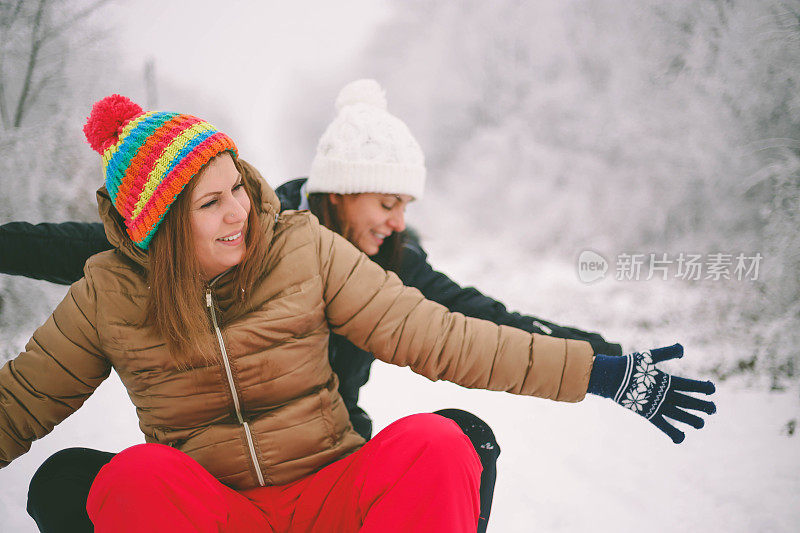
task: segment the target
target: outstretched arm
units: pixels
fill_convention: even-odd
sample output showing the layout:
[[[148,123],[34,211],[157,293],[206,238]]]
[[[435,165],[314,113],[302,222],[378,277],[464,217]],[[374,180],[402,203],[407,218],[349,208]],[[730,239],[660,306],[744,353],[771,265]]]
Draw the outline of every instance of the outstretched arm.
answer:
[[[87,259],[97,253],[112,248],[106,238],[102,223],[80,223],[76,222],[31,224],[26,222],[12,222],[0,226],[0,273],[21,276],[69,285],[83,277],[83,268]]]
[[[22,354],[0,367],[0,468],[7,465],[15,458],[28,451],[32,442],[50,432],[54,426],[78,409],[110,372],[110,364],[101,352],[99,339],[95,326],[96,295],[89,280],[82,279],[71,287],[67,295],[43,326],[37,329]]]
[[[409,366],[412,370],[433,380],[443,379],[468,387],[503,391],[564,401],[580,401],[585,395],[594,354],[587,342],[544,336],[450,312],[444,306],[425,299],[418,289],[404,286],[393,272],[387,273],[342,237],[318,225],[315,219],[310,219],[310,228],[316,235],[327,318],[333,332],[345,336],[357,346],[374,354],[376,358],[400,366]]]
[[[433,269],[427,260],[427,255],[413,236],[406,244],[403,251],[402,264],[397,273],[405,285],[415,287],[421,291],[426,298],[446,306],[449,310],[473,317],[491,321],[497,324],[512,326],[530,332],[568,339],[583,340],[589,342],[595,352],[614,356],[621,355],[622,351],[619,344],[608,342],[599,334],[561,325],[536,317],[508,311],[502,303],[483,294],[473,287],[462,287],[444,274]]]
[[[676,442],[682,442],[684,435],[666,419],[679,421],[698,428],[702,427],[703,419],[687,410],[712,414],[715,410],[714,404],[686,393],[710,394],[714,392],[714,384],[670,376],[656,367],[662,361],[681,357],[684,351],[680,345],[621,357],[594,355],[586,342],[539,335],[450,312],[444,307],[425,299],[419,291],[402,285],[394,274],[385,272],[341,237],[323,228],[317,227],[321,277],[328,321],[334,332],[344,335],[356,345],[375,354],[376,358],[411,369],[433,380],[444,379],[467,387],[499,390],[563,401],[580,401],[587,392],[609,397],[644,416]]]

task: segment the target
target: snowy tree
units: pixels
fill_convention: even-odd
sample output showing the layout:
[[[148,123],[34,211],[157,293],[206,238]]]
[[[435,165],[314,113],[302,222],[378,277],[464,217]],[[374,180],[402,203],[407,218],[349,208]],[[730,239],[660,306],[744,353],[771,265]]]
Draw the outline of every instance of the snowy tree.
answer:
[[[391,110],[407,122],[426,150],[431,202],[447,201],[456,215],[429,217],[436,233],[502,237],[525,246],[531,254],[554,253],[570,259],[585,247],[613,252],[639,250],[644,252],[763,253],[764,263],[760,278],[754,282],[688,282],[704,294],[703,305],[685,310],[672,326],[697,342],[719,347],[726,357],[709,363],[722,378],[745,370],[774,377],[773,385],[797,376],[800,311],[800,242],[797,231],[800,212],[800,94],[797,90],[800,65],[800,1],[788,0],[685,2],[520,2],[515,0],[448,2],[420,0],[396,4],[396,16],[375,35],[358,72],[368,72],[386,85]],[[502,213],[485,204],[488,195]]]
[[[64,74],[64,68],[69,50],[68,37],[74,39],[76,34],[80,35],[82,22],[109,0],[96,0],[85,5],[56,0],[41,0],[30,2],[3,0],[0,4],[0,124],[6,129],[11,127],[18,128],[28,119],[31,112],[44,106],[37,105],[43,97],[43,93],[58,91],[67,83]]]
[[[87,68],[88,63],[96,62],[102,42],[92,20],[105,1],[71,2],[58,0],[4,1],[0,2],[0,153],[0,187],[4,192],[0,199],[0,222],[19,220],[35,222],[90,219],[95,211],[93,192],[98,183],[97,161],[86,147],[79,127],[89,107],[87,102],[92,84],[105,73],[102,67]],[[63,294],[63,288],[23,279],[0,276],[0,336],[4,341],[0,356],[15,355],[32,332],[30,325],[42,322]]]

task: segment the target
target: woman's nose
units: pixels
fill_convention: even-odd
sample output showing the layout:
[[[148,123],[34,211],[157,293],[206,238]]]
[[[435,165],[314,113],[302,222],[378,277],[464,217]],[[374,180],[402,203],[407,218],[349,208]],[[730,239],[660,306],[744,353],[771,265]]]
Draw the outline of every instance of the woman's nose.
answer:
[[[404,215],[405,215],[403,211],[399,211],[391,216],[389,220],[389,224],[391,229],[396,232],[402,232],[405,228],[405,222]]]
[[[227,211],[225,218],[227,223],[235,223],[243,221],[247,216],[248,212],[245,208],[237,199],[232,197],[228,200]]]

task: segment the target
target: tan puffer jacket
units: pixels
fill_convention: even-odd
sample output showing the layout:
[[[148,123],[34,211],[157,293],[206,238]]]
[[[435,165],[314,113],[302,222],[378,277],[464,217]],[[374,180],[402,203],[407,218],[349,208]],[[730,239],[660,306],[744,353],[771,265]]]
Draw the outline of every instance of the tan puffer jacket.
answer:
[[[387,273],[340,236],[324,228],[307,212],[285,212],[276,218],[279,206],[276,196],[254,169],[245,164],[246,178],[260,189],[269,245],[266,276],[248,295],[255,310],[241,317],[229,316],[232,302],[230,275],[224,274],[208,286],[206,296],[212,303],[208,321],[218,340],[220,361],[200,368],[177,370],[160,337],[143,324],[147,288],[145,277],[147,258],[126,236],[103,188],[97,194],[109,239],[117,249],[93,256],[85,266],[85,278],[75,283],[46,323],[35,332],[24,353],[0,368],[0,466],[6,465],[79,407],[114,367],[128,391],[147,441],[171,445],[193,457],[223,483],[240,490],[260,485],[288,484],[358,449],[365,442],[352,428],[328,360],[327,343],[331,329],[386,362],[407,367],[433,380],[444,379],[469,387],[500,390],[564,401],[580,401],[586,392],[593,354],[588,343],[541,336],[448,312],[444,306],[425,300],[417,289],[404,287],[394,273]]]

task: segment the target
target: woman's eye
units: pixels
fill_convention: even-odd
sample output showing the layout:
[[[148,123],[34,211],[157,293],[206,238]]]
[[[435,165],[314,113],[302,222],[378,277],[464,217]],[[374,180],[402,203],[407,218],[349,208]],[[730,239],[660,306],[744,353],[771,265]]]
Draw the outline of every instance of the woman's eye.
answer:
[[[386,210],[390,210],[395,206],[390,205],[382,204],[382,207]]]
[[[241,189],[243,186],[243,182],[239,182],[238,184],[234,186],[232,190],[235,191]]]
[[[209,207],[217,202],[215,201],[217,200],[212,200],[208,202],[202,205],[201,204],[201,208],[205,208]]]

